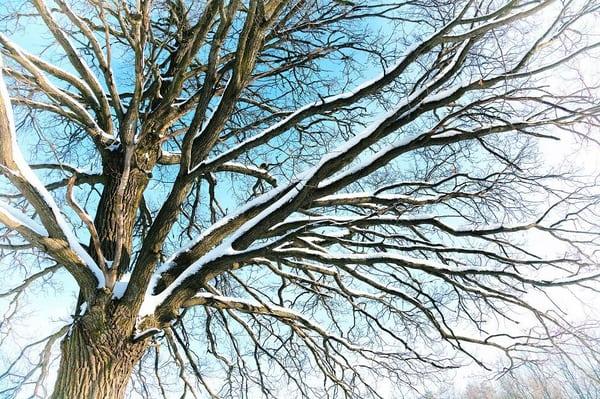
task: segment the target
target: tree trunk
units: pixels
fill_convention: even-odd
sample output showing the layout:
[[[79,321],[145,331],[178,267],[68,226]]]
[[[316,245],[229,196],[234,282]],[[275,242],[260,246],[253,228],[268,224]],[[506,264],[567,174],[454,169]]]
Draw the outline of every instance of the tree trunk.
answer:
[[[139,151],[146,156],[135,156],[124,191],[120,194],[119,189],[124,168],[123,157],[114,156],[104,162],[104,173],[107,177],[95,217],[94,223],[98,234],[102,253],[106,260],[114,260],[118,242],[122,247],[119,272],[113,269],[112,280],[107,282],[109,290],[99,290],[91,300],[95,303],[74,323],[72,328],[61,344],[61,359],[52,399],[118,399],[123,398],[134,367],[139,361],[147,347],[147,341],[133,343],[132,336],[135,320],[132,310],[122,306],[111,298],[110,290],[115,279],[124,273],[130,265],[130,254],[133,241],[134,225],[142,197],[149,180],[146,170],[151,170],[158,156],[158,148],[148,147],[151,143],[145,146],[139,145]],[[90,253],[92,257],[97,258],[93,241],[90,241]],[[85,300],[80,296],[78,307]],[[116,206],[120,202],[122,206]]]
[[[105,183],[94,221],[101,243],[103,256],[108,260],[114,260],[117,242],[121,242],[123,248],[120,271],[121,275],[129,265],[133,234],[133,229],[141,199],[149,180],[147,175],[140,170],[135,168],[131,170],[128,183],[123,194],[123,198],[119,198],[118,188],[121,183],[121,170],[106,168],[111,175]],[[118,228],[120,222],[123,222],[121,235]],[[122,210],[117,207],[118,199],[122,204]],[[95,251],[90,251],[91,255],[95,257]]]
[[[143,354],[146,347],[145,343],[132,341],[131,332],[127,333],[126,322],[120,323],[113,318],[107,319],[91,314],[87,314],[76,322],[61,344],[61,361],[52,399],[117,399],[124,398],[126,388],[134,367]]]

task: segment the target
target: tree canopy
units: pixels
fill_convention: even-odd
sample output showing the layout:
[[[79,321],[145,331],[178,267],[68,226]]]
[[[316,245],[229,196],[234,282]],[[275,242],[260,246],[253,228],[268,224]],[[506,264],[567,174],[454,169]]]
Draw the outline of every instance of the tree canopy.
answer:
[[[61,277],[79,296],[62,301],[73,317],[59,331],[49,331],[2,362],[0,389],[3,395],[64,398],[175,397],[384,397],[409,386],[418,389],[418,378],[472,362],[490,368],[489,354],[502,355],[503,367],[510,368],[549,350],[571,358],[573,345],[583,348],[587,359],[596,360],[590,323],[577,324],[569,318],[569,298],[598,291],[598,189],[594,175],[579,167],[583,152],[573,156],[573,165],[553,161],[546,148],[594,148],[598,144],[599,76],[592,71],[600,53],[600,4],[594,0],[411,0],[383,2],[366,0],[9,0],[0,4],[0,174],[0,248],[6,283],[0,294],[6,309],[0,328],[3,345],[12,340],[14,319],[25,316],[25,299]]]

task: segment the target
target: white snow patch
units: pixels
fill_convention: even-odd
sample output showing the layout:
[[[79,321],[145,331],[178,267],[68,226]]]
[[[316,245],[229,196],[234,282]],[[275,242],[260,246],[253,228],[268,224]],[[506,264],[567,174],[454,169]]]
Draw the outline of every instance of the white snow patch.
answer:
[[[13,207],[4,201],[0,199],[0,212],[2,212],[12,220],[16,224],[24,226],[33,231],[37,234],[43,236],[47,236],[48,234],[44,227],[35,221],[30,218],[24,213],[17,209]]]
[[[52,212],[58,226],[66,238],[71,249],[75,252],[82,262],[87,265],[98,281],[98,288],[104,287],[105,283],[104,275],[96,263],[86,251],[79,242],[73,231],[66,221],[53,198],[24,159],[19,149],[16,137],[16,130],[12,108],[9,101],[5,101],[5,111],[8,119],[12,145],[12,156],[13,160],[17,166],[19,172],[38,193]],[[9,96],[3,76],[0,68],[0,95],[8,100]]]
[[[112,297],[114,299],[121,299],[123,296],[128,286],[128,285],[130,278],[130,273],[125,273],[121,278],[119,281],[115,282],[115,284],[113,288]]]

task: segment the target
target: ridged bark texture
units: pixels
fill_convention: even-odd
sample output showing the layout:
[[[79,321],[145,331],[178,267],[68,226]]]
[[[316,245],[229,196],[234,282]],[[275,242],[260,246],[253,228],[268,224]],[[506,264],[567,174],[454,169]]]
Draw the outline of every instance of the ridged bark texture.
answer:
[[[52,399],[120,399],[125,397],[126,388],[134,366],[140,359],[146,347],[144,343],[134,343],[129,335],[115,323],[96,319],[86,316],[76,323],[68,335],[61,344],[61,361]]]
[[[108,178],[105,184],[96,214],[94,223],[97,229],[102,248],[102,253],[106,259],[113,260],[116,250],[116,244],[120,241],[123,246],[122,259],[121,263],[122,269],[129,266],[133,229],[139,205],[145,188],[148,182],[148,178],[145,173],[137,169],[133,169],[130,173],[128,184],[126,186],[123,197],[120,201],[122,202],[122,210],[120,213],[117,204],[118,196],[118,188],[121,182],[121,171],[111,172],[107,172],[113,174]],[[122,233],[120,236],[118,229],[120,219],[123,223]]]

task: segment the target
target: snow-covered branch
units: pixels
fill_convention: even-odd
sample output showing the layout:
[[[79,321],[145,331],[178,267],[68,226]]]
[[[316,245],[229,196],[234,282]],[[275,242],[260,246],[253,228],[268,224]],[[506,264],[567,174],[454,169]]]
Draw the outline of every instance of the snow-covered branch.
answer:
[[[44,186],[24,159],[18,147],[12,109],[8,92],[0,70],[0,164],[3,173],[20,191],[36,210],[50,238],[64,241],[61,251],[53,254],[63,260],[70,259],[69,271],[84,284],[88,285],[85,289],[89,292],[90,289],[104,286],[104,275],[96,263],[81,245],[72,228],[66,220],[52,196]],[[27,222],[24,226],[31,226],[31,222]],[[40,232],[39,228],[29,230]],[[4,67],[0,59],[0,68]],[[60,248],[60,242],[54,246]],[[90,288],[88,284],[95,282]],[[16,212],[12,212],[13,217]]]

